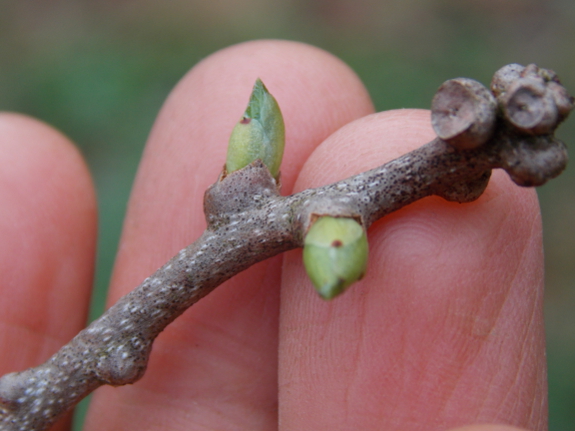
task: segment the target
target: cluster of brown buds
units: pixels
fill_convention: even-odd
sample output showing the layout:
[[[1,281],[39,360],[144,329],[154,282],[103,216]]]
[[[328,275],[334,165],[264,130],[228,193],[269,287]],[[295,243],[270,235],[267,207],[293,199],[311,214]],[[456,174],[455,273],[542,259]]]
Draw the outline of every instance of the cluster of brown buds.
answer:
[[[464,150],[477,148],[489,142],[498,142],[502,166],[519,186],[538,186],[560,173],[566,165],[567,157],[565,145],[553,136],[554,130],[567,116],[573,108],[574,100],[561,84],[555,72],[532,64],[525,67],[518,64],[509,64],[496,72],[491,83],[491,91],[475,80],[464,78],[460,78],[447,81],[440,87],[432,102],[432,125],[438,136],[456,148]]]

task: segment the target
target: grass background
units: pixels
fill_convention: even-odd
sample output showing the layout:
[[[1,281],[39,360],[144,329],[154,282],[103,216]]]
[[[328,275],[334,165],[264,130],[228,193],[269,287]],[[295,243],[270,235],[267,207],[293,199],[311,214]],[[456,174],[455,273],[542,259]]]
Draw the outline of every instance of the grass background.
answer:
[[[575,1],[569,0],[219,0],[116,1],[58,0],[0,0],[0,110],[15,111],[38,117],[64,132],[80,147],[94,175],[99,197],[100,225],[98,257],[91,320],[101,314],[129,192],[146,137],[163,102],[173,86],[200,59],[227,45],[258,38],[280,38],[302,41],[324,48],[346,61],[364,81],[378,110],[406,107],[427,108],[437,87],[446,79],[464,75],[488,83],[493,72],[506,63],[536,63],[557,71],[568,89],[575,93]],[[543,214],[546,256],[546,321],[548,344],[551,431],[575,431],[575,246],[575,169],[571,169],[538,190]],[[575,140],[575,118],[571,118],[561,128],[557,135],[573,147]],[[74,429],[79,430],[87,403],[81,404]]]

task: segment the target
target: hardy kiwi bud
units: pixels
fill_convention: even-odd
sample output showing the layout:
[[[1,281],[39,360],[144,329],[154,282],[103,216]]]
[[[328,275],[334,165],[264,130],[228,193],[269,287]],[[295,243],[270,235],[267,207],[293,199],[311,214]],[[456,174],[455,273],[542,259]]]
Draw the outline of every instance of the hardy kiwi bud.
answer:
[[[320,296],[325,299],[331,299],[340,294],[349,286],[356,281],[362,278],[366,270],[368,257],[368,246],[367,237],[364,229],[358,222],[351,218],[339,218],[328,216],[322,216],[315,221],[307,233],[304,241],[303,260],[307,273]]]

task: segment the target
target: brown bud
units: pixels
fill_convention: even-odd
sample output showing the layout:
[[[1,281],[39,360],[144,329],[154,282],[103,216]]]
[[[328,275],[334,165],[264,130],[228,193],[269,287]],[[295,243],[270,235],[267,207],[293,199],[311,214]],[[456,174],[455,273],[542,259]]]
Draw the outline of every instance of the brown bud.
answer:
[[[492,79],[491,86],[491,90],[495,97],[499,97],[501,94],[505,93],[511,84],[522,76],[522,74],[526,68],[519,64],[510,64],[503,67],[497,71],[494,75]]]
[[[431,116],[432,125],[439,138],[459,149],[472,149],[484,144],[491,136],[494,130],[496,114],[496,102],[492,94],[480,83],[474,80],[465,78],[457,78],[445,82],[438,90],[432,101]]]
[[[549,135],[541,136],[526,136],[522,139],[516,139],[510,140],[504,144],[503,150],[501,154],[502,158],[502,166],[516,184],[527,187],[540,186],[558,175],[565,169],[568,157],[565,144],[557,139]]]
[[[545,69],[541,69],[535,64],[531,63],[526,66],[525,67],[521,73],[521,77],[543,77],[541,76],[545,71]]]
[[[573,97],[570,96],[565,88],[557,82],[554,81],[547,84],[547,91],[553,98],[558,111],[559,116],[561,121],[566,118],[574,106],[574,102]]]
[[[533,134],[543,134],[550,133],[556,126],[558,122],[558,110],[553,97],[551,93],[547,91],[547,87],[542,79],[537,79],[533,77],[526,77],[519,79],[512,83],[505,94],[501,98],[501,102],[504,113],[511,124],[521,131]]]
[[[542,78],[546,82],[555,82],[560,83],[557,73],[550,69],[540,68],[533,64],[527,66],[525,71],[524,71],[522,76],[527,77],[531,75],[534,76],[536,75]]]

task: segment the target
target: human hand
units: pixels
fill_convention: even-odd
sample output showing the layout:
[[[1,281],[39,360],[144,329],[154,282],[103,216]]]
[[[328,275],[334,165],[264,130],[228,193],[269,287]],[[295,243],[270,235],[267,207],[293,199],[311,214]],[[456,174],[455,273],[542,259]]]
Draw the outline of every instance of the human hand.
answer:
[[[503,423],[535,430],[546,430],[546,379],[543,335],[541,222],[535,191],[516,187],[503,172],[494,172],[490,186],[478,201],[462,205],[431,196],[376,222],[369,231],[370,259],[367,276],[334,302],[320,301],[306,277],[299,250],[260,263],[225,283],[170,325],[156,340],[146,376],[133,386],[97,389],[86,423],[85,430],[219,429],[240,430],[443,430],[467,424]],[[338,180],[382,164],[433,139],[427,111],[405,110],[374,114],[369,97],[357,77],[337,59],[312,47],[288,42],[264,41],[235,46],[209,57],[192,70],[170,95],[152,131],[133,190],[110,290],[109,305],[131,290],[169,258],[198,237],[205,227],[202,205],[203,192],[216,179],[224,163],[228,135],[244,109],[254,80],[260,76],[282,107],[286,125],[286,150],[281,170],[284,195]],[[90,295],[96,233],[95,194],[86,169],[76,150],[60,135],[33,120],[11,115],[0,116],[0,158],[4,161],[0,181],[0,246],[2,275],[0,317],[2,325],[0,375],[42,363],[82,328]],[[473,431],[500,431],[505,428],[474,427]],[[66,429],[65,422],[53,429]]]

